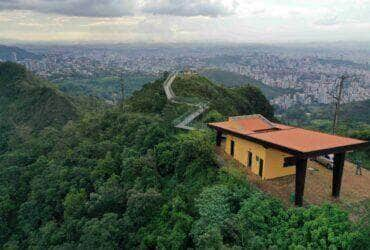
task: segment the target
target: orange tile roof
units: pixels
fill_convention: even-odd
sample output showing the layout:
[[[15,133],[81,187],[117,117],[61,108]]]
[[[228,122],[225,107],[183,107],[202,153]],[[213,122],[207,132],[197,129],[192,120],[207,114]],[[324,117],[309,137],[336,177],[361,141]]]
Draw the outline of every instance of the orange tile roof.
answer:
[[[292,151],[303,154],[318,151],[328,150],[343,147],[358,145],[368,143],[365,141],[339,136],[314,131],[271,122],[260,115],[250,115],[252,116],[231,117],[228,121],[224,122],[210,123],[208,126],[230,132],[263,143],[263,142],[277,146],[280,148],[285,148]]]

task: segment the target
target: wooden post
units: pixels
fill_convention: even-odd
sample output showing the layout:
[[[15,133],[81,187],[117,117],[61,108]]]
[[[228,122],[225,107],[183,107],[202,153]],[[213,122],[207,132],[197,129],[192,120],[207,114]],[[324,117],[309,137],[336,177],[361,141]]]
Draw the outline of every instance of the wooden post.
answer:
[[[221,130],[217,130],[216,143],[217,146],[221,146],[222,138],[222,131]]]
[[[345,152],[341,153],[334,154],[333,176],[332,187],[332,196],[337,198],[338,197],[340,196],[340,192],[342,179],[344,163],[345,159]]]
[[[295,186],[295,205],[298,206],[302,206],[303,204],[303,198],[305,182],[306,173],[307,163],[307,159],[304,159],[298,158],[296,163],[296,167]]]

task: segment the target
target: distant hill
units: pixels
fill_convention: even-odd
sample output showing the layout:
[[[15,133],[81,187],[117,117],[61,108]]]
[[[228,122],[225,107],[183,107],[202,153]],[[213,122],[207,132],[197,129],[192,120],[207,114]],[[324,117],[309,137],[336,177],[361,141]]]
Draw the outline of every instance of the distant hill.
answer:
[[[70,120],[78,118],[78,108],[71,98],[58,91],[49,83],[34,76],[26,70],[23,66],[10,62],[0,63],[0,118],[3,122],[5,120],[12,125],[19,126],[25,126],[33,130],[39,130],[49,126],[60,126],[65,124]]]
[[[61,77],[55,80],[51,79],[50,80],[59,87],[60,90],[71,95],[88,96],[95,96],[105,100],[114,101],[121,98],[120,77],[110,76],[91,76],[87,77],[77,76],[71,77]],[[154,80],[155,80],[156,76],[142,72],[128,72],[122,74],[125,84],[125,93],[126,97],[131,95],[134,91],[139,89],[145,84]]]
[[[226,71],[221,69],[211,68],[213,69],[204,69],[199,72],[202,75],[217,83],[221,84],[228,87],[234,87],[249,84],[256,87],[260,88],[263,93],[265,94],[268,99],[272,99],[278,96],[292,92],[292,90],[285,89],[274,87],[269,86],[265,84],[258,80],[256,80],[247,76],[238,74],[233,72]]]
[[[15,62],[19,60],[30,59],[39,59],[42,57],[41,56],[16,47],[12,47],[8,46],[0,45],[0,61],[10,61]]]
[[[331,126],[333,115],[333,105],[329,104],[310,104],[312,105],[298,106],[294,106],[290,108],[282,114],[282,119],[293,124],[314,125],[314,121],[328,121],[329,128]],[[365,124],[370,125],[370,99],[368,100],[360,101],[343,104],[341,106],[339,117],[339,125],[353,127],[360,124]]]

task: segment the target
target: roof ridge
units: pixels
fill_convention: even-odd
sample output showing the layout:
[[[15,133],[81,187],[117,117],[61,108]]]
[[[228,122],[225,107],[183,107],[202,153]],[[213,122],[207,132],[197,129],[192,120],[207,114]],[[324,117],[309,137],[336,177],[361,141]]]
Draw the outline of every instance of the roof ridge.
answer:
[[[277,132],[282,131],[297,129],[300,129],[296,127],[290,127],[292,128],[282,129],[275,130],[265,131],[252,131],[254,132],[249,134],[249,135],[254,134],[269,133]]]
[[[260,119],[267,124],[272,128],[273,128],[277,127],[269,120],[262,115],[260,114],[253,114],[251,115],[247,115],[237,116],[229,117],[229,121],[235,121],[244,119],[253,118],[258,118]]]

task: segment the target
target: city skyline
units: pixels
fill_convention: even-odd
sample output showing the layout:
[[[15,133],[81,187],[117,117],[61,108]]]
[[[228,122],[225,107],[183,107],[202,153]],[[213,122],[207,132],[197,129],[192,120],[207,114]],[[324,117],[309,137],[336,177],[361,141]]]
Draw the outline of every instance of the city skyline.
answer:
[[[279,1],[269,0],[265,1],[221,0],[142,0],[138,1],[128,0],[107,0],[101,1],[71,0],[67,1],[29,0],[22,0],[10,1],[0,1],[0,42],[17,42],[102,43],[133,43],[137,42],[158,43],[206,42],[253,43],[315,42],[355,41],[370,42],[370,0],[351,0],[297,1],[289,0]]]

